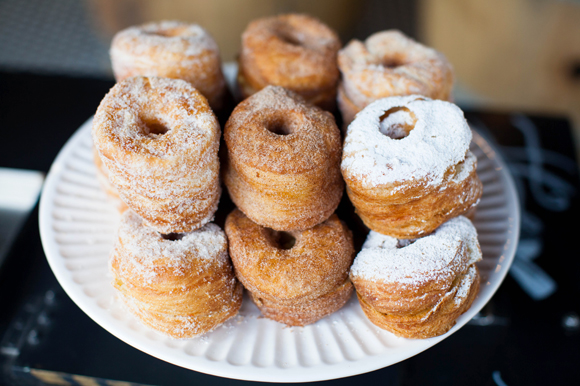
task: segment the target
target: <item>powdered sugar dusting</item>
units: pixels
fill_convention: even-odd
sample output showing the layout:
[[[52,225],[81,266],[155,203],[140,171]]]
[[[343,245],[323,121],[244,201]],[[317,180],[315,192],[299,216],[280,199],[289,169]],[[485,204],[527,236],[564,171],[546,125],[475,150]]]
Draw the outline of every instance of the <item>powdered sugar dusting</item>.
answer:
[[[468,296],[471,289],[472,284],[474,283],[477,272],[475,266],[470,266],[466,274],[462,278],[457,288],[454,299],[455,304],[458,305],[462,304],[467,296]]]
[[[466,270],[469,266],[482,258],[475,228],[467,218],[459,216],[443,224],[432,234],[422,238],[403,248],[397,248],[398,239],[371,231],[361,251],[357,256],[351,269],[351,276],[358,277],[375,282],[392,283],[400,283],[404,285],[420,285],[424,283],[452,277]]]
[[[351,177],[360,180],[363,186],[370,187],[412,180],[422,180],[428,185],[436,186],[442,183],[449,168],[465,160],[472,135],[460,109],[452,103],[431,99],[416,95],[409,96],[384,98],[373,103],[360,112],[348,128],[343,151],[342,170],[345,178]],[[405,138],[394,139],[383,134],[380,129],[380,118],[387,110],[401,106],[413,113],[416,118],[415,126]],[[401,123],[402,114],[390,119]]]

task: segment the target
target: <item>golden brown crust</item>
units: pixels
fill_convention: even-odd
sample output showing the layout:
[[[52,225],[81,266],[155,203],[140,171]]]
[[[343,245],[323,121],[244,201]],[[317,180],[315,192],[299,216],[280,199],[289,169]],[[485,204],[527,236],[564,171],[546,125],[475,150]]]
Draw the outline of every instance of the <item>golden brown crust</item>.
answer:
[[[430,308],[404,314],[385,313],[374,307],[368,301],[369,297],[364,297],[357,292],[358,299],[365,314],[372,323],[399,336],[407,338],[419,339],[428,338],[444,334],[454,326],[457,318],[466,311],[468,310],[479,291],[480,280],[479,271],[474,264],[470,269],[475,272],[474,279],[470,282],[468,294],[458,302],[456,294],[458,290],[458,286],[464,279],[467,274],[461,275],[457,277],[450,291],[445,294],[436,305]]]
[[[308,230],[291,232],[288,234],[260,226],[252,221],[236,208],[227,218],[225,228],[230,244],[230,253],[237,277],[252,294],[258,305],[266,310],[267,316],[291,325],[302,325],[302,321],[315,321],[341,307],[347,299],[350,286],[348,279],[348,271],[354,256],[354,250],[351,231],[334,215],[324,222]],[[296,244],[285,245],[285,236],[291,242],[293,237]]]
[[[147,225],[162,233],[180,233],[199,228],[211,220],[217,208],[221,191],[219,180],[219,160],[217,154],[219,146],[220,127],[205,98],[188,83],[182,80],[151,77],[134,77],[117,83],[105,97],[98,108],[93,125],[93,140],[102,161],[108,169],[110,182],[116,188],[124,202],[144,219]]]
[[[113,40],[110,53],[114,75],[117,81],[136,76],[158,76],[185,80],[189,82],[207,98],[212,108],[217,110],[222,107],[226,90],[225,80],[221,68],[221,62],[218,47],[214,40],[204,29],[197,25],[174,21],[161,21],[128,28],[116,34]]]
[[[356,114],[373,101],[390,96],[399,96],[417,94],[426,96],[434,99],[451,100],[453,81],[452,67],[443,55],[432,49],[418,43],[396,30],[390,30],[372,34],[364,43],[354,39],[338,53],[338,64],[342,77],[342,96],[339,90],[339,106],[343,115],[344,127],[348,126]]]
[[[143,323],[154,329],[174,338],[189,338],[209,331],[236,314],[242,302],[242,287],[234,277],[232,267],[227,254],[227,241],[223,232],[214,224],[209,224],[201,229],[185,235],[179,240],[164,239],[161,235],[150,228],[145,227],[139,217],[131,211],[127,211],[122,218],[117,241],[110,258],[110,269],[113,276],[113,285],[119,292],[120,297]]]
[[[316,107],[307,104],[297,95],[280,87],[269,86],[237,105],[225,126],[224,135],[228,151],[228,162],[225,169],[224,180],[233,201],[241,211],[258,224],[280,230],[298,230],[307,229],[327,219],[337,207],[343,192],[343,181],[340,173],[341,145],[340,133],[331,115]]]
[[[449,171],[446,180],[441,187],[427,187],[423,184],[418,183],[410,189],[405,190],[399,194],[394,194],[392,186],[369,189],[361,185],[359,180],[346,177],[347,193],[351,201],[356,208],[356,212],[369,228],[380,233],[401,239],[407,239],[419,237],[429,234],[446,221],[474,208],[482,194],[482,184],[476,173],[476,164],[473,164],[467,178],[458,181],[454,178],[458,173],[454,167]]]
[[[338,51],[341,46],[340,41],[335,32],[318,20],[308,15],[288,14],[256,20],[250,23],[242,36],[242,47],[239,59],[239,71],[238,80],[242,96],[247,97],[269,85],[281,86],[296,92],[309,102],[326,109],[331,109],[335,106],[336,90],[339,74],[336,60]]]

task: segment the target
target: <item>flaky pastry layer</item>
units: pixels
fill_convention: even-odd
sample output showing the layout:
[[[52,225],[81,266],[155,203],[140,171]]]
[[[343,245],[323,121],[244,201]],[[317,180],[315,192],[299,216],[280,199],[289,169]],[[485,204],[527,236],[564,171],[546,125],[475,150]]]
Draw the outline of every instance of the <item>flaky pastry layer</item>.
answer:
[[[211,220],[217,208],[221,191],[219,176],[219,162],[218,155],[220,127],[205,98],[188,83],[182,80],[152,77],[133,77],[117,83],[103,99],[96,113],[93,124],[93,141],[102,161],[109,172],[109,180],[125,203],[143,218],[147,225],[162,233],[180,233],[199,228]]]
[[[230,254],[238,278],[251,293],[260,308],[264,308],[266,316],[291,325],[302,325],[300,321],[317,320],[341,307],[347,299],[350,292],[350,283],[347,279],[349,270],[354,254],[352,235],[346,226],[334,215],[324,222],[308,230],[291,232],[280,232],[260,226],[252,221],[236,208],[227,218],[225,229],[230,245]]]
[[[343,307],[350,298],[353,291],[353,286],[348,278],[343,284],[338,286],[331,292],[311,301],[292,305],[278,303],[270,300],[262,299],[250,292],[250,296],[265,317],[290,326],[303,326],[314,323],[324,317],[333,313]]]
[[[131,211],[126,211],[122,218],[117,240],[110,258],[110,268],[113,278],[113,284],[121,298],[130,309],[143,323],[160,332],[175,338],[189,338],[211,330],[237,313],[242,301],[242,285],[235,279],[227,251],[227,240],[222,230],[216,224],[209,224],[198,230],[185,234],[174,240],[165,238],[150,228],[144,226],[140,218]]]
[[[462,214],[476,206],[482,194],[482,185],[476,173],[477,159],[469,150],[472,134],[461,110],[451,103],[415,95],[411,96],[385,98],[374,102],[358,113],[354,121],[349,125],[344,145],[341,169],[347,188],[347,193],[357,212],[365,224],[374,231],[401,239],[421,237],[430,233],[447,220]]]
[[[356,212],[367,226],[374,231],[397,238],[404,239],[419,237],[429,234],[446,221],[475,208],[482,193],[482,184],[476,173],[476,162],[466,165],[469,169],[467,177],[458,179],[460,165],[450,169],[448,176],[441,186],[429,188],[420,183],[403,190],[399,193],[394,193],[393,186],[368,189],[363,188],[353,179],[347,180],[347,193],[356,210]]]
[[[95,166],[97,179],[102,190],[106,193],[107,197],[111,203],[115,206],[120,213],[122,213],[128,209],[127,205],[122,201],[116,188],[110,183],[109,178],[109,173],[104,164],[101,160],[100,156],[97,150],[93,147],[93,159]]]
[[[383,313],[370,305],[361,295],[357,293],[358,298],[364,313],[372,323],[401,337],[416,339],[421,339],[433,337],[441,335],[449,331],[455,324],[458,317],[469,309],[479,292],[480,280],[479,272],[476,266],[472,266],[467,273],[458,278],[457,285],[450,290],[433,308],[412,314],[398,315]],[[468,292],[466,297],[461,297],[458,302],[456,296],[457,288],[461,284],[468,286]]]
[[[225,126],[224,135],[228,151],[228,160],[224,174],[224,181],[235,205],[256,223],[278,230],[301,230],[310,228],[328,218],[339,204],[343,191],[343,181],[340,172],[341,144],[340,133],[331,115],[321,109],[305,103],[303,99],[294,93],[281,87],[269,86],[244,101],[237,106]]]

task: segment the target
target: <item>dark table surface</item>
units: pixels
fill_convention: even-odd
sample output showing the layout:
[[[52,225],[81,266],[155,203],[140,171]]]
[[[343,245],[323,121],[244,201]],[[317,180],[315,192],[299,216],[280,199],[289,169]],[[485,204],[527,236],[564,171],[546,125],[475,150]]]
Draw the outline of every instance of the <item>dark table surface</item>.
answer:
[[[399,385],[551,385],[580,384],[580,330],[576,324],[580,313],[580,255],[576,240],[580,213],[580,188],[570,127],[565,117],[538,117],[532,113],[467,111],[466,116],[478,129],[499,145],[515,174],[523,204],[522,239],[540,247],[532,264],[554,280],[557,290],[543,300],[533,300],[510,274],[478,318],[433,348],[395,365],[366,374],[322,383],[338,384],[371,383]],[[211,376],[184,369],[156,359],[133,348],[114,337],[86,316],[65,294],[49,268],[41,246],[38,227],[38,212],[34,210],[0,269],[0,342],[17,341],[18,352],[0,351],[0,384],[14,385],[61,384],[113,384],[113,380],[152,385],[197,384],[234,385],[251,383]],[[2,130],[0,145],[0,167],[31,169],[47,172],[61,147],[77,128],[94,113],[100,101],[112,85],[113,81],[0,72],[0,123]],[[538,160],[534,153],[519,147],[537,140],[542,149],[541,174],[525,171]],[[528,119],[536,130],[533,138],[518,128],[518,119]],[[559,198],[560,206],[552,204],[545,196]],[[554,178],[563,183],[549,184]]]

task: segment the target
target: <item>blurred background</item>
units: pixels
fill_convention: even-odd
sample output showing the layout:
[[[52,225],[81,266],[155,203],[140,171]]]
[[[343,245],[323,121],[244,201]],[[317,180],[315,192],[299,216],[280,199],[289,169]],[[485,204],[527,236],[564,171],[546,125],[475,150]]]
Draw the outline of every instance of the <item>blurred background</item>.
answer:
[[[199,23],[211,32],[220,47],[224,62],[235,60],[239,47],[241,33],[251,19],[284,12],[305,12],[316,16],[339,32],[344,44],[353,38],[364,39],[373,32],[395,28],[444,53],[455,67],[457,80],[455,100],[464,107],[487,108],[495,110],[519,110],[543,114],[565,115],[574,122],[576,133],[580,133],[580,1],[534,0],[440,0],[436,1],[422,0],[212,0],[0,0],[0,71],[32,72],[113,79],[107,50],[114,33],[128,26],[154,20],[177,19]]]

